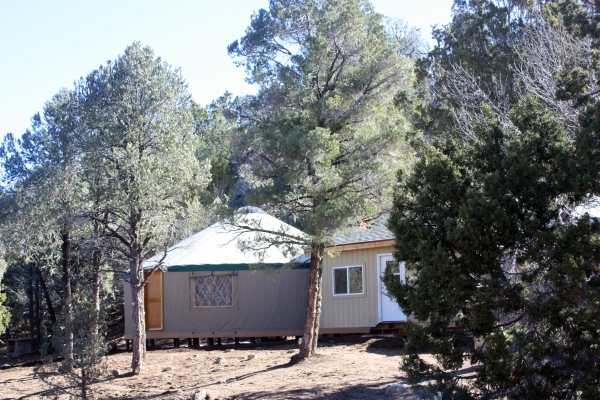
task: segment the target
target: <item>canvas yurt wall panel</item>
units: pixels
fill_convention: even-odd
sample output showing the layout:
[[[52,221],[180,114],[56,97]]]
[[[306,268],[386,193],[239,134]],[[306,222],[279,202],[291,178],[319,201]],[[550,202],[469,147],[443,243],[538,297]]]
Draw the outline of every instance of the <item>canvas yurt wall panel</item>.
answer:
[[[278,275],[271,273],[267,275],[260,271],[239,270],[235,271],[210,271],[168,272],[163,274],[164,282],[164,328],[161,332],[149,331],[147,337],[218,337],[226,334],[230,337],[281,335],[301,335],[304,327],[308,297],[309,274],[307,269],[296,269],[286,271]],[[131,298],[127,285],[125,289],[126,295],[126,321],[131,319]],[[126,324],[126,335],[131,334],[131,324]]]

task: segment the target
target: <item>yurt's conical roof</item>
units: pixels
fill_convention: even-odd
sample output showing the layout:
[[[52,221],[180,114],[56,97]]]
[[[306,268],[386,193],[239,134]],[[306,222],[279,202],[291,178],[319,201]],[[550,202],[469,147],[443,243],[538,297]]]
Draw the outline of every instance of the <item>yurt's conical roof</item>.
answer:
[[[170,248],[163,262],[163,266],[172,271],[214,269],[245,269],[249,265],[254,264],[279,265],[294,262],[302,262],[306,260],[301,247],[296,245],[297,253],[294,257],[284,254],[282,250],[274,246],[267,248],[259,255],[255,252],[240,249],[240,242],[251,243],[260,233],[240,229],[228,223],[219,222],[199,232]],[[244,225],[258,226],[265,231],[283,231],[298,237],[305,237],[304,233],[276,218],[254,208],[253,212],[243,214]],[[164,254],[159,254],[146,261],[145,268],[154,268]]]

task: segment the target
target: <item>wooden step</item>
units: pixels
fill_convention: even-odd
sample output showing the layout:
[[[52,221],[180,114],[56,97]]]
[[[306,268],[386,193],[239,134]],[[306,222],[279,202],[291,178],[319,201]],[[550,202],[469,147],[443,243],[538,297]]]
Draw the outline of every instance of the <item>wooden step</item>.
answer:
[[[370,332],[371,334],[392,335],[398,338],[403,338],[405,335],[406,322],[398,322],[396,323],[379,323],[376,327],[371,328]]]

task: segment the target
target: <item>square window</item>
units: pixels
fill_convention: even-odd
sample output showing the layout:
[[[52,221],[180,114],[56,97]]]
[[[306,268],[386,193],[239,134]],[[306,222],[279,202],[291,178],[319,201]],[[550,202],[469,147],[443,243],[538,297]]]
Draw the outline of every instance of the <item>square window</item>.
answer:
[[[339,267],[333,268],[333,295],[364,294],[363,285],[363,266],[353,266],[349,267]]]
[[[233,307],[233,275],[225,275],[223,276],[209,276],[197,278],[195,280],[195,307]]]

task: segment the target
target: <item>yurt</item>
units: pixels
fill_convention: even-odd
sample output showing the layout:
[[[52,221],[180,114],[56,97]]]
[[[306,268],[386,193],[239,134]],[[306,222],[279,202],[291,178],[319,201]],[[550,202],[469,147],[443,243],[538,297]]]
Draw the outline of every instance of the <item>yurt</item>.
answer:
[[[145,303],[147,338],[202,338],[288,336],[302,334],[306,313],[309,279],[307,257],[300,246],[290,246],[286,250],[279,246],[266,246],[263,241],[270,231],[300,238],[304,235],[301,231],[257,209],[247,209],[241,218],[236,218],[238,226],[222,222],[214,224],[170,248],[160,270],[153,273],[145,288]],[[125,328],[125,339],[132,339],[132,302],[129,284],[125,281],[124,290]],[[145,268],[152,269],[163,254],[146,261]],[[240,227],[240,224],[257,230],[253,231]]]

